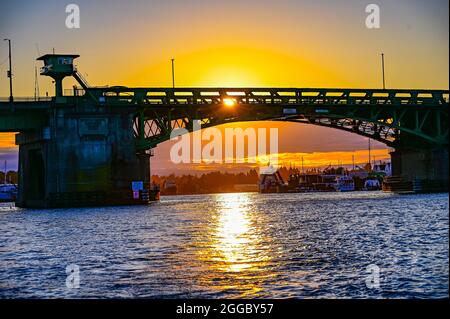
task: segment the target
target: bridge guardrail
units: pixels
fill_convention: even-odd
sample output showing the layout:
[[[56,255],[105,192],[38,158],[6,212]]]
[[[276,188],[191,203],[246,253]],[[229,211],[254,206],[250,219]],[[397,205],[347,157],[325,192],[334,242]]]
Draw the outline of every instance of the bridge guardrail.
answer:
[[[45,96],[46,97],[14,97],[14,102],[47,102],[52,101],[53,97],[49,97]],[[9,97],[0,97],[0,102],[9,102]]]
[[[275,105],[279,104],[304,105],[308,104],[351,105],[425,105],[435,106],[448,104],[449,91],[441,90],[406,90],[352,89],[294,89],[270,88],[153,88],[106,87],[108,88],[90,88],[89,91],[94,95],[101,98],[101,104],[118,105],[130,104],[147,105],[210,105],[221,104],[226,100],[230,99],[236,104],[260,104]]]

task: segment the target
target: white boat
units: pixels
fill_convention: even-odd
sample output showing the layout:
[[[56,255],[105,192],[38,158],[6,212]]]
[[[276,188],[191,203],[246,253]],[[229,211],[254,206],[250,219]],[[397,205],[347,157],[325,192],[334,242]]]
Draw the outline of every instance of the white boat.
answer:
[[[381,185],[378,179],[376,179],[370,178],[372,179],[367,179],[364,184],[364,190],[369,191],[381,190]]]
[[[258,186],[260,193],[281,193],[287,187],[279,171],[272,166],[261,169]]]
[[[392,174],[392,166],[390,162],[381,162],[378,164],[374,164],[373,171],[376,173],[382,173],[386,175],[384,176],[391,176]]]
[[[17,190],[17,185],[11,184],[0,184],[0,202],[12,202],[16,200],[18,189]]]
[[[342,176],[337,176],[335,180],[335,184],[334,186],[336,190],[336,191],[341,192],[355,191],[355,185],[352,177],[347,175],[340,175]]]

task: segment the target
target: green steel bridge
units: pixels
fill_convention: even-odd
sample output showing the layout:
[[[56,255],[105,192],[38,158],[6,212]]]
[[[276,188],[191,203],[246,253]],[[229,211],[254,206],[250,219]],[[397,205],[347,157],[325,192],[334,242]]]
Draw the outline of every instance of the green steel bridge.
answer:
[[[150,149],[169,139],[172,131],[177,128],[193,129],[193,120],[200,120],[203,128],[234,122],[255,121],[284,121],[317,125],[343,130],[374,139],[392,147],[396,146],[401,135],[415,137],[415,142],[421,145],[448,145],[449,129],[449,91],[439,90],[391,90],[370,89],[250,88],[143,88],[109,87],[75,91],[75,95],[55,98],[39,98],[38,102],[30,98],[16,99],[14,104],[0,102],[0,131],[18,131],[30,129],[38,129],[47,123],[49,111],[66,106],[75,107],[85,104],[95,104],[98,109],[111,112],[126,109],[133,114],[137,149]]]
[[[76,55],[47,55],[41,58],[46,64],[41,74],[51,76],[56,81],[56,96],[37,100],[16,98],[13,103],[0,101],[0,132],[19,132],[15,141],[20,147],[19,172],[23,195],[18,200],[19,205],[35,207],[50,206],[69,206],[89,204],[117,204],[134,202],[128,198],[122,201],[112,202],[106,198],[115,192],[130,193],[129,184],[133,181],[140,180],[149,183],[149,159],[148,150],[169,139],[173,129],[184,128],[192,132],[194,120],[199,120],[203,128],[234,122],[253,121],[283,121],[316,125],[342,130],[377,140],[395,149],[392,158],[395,174],[399,179],[400,189],[417,187],[415,181],[438,181],[438,189],[448,189],[448,178],[442,182],[443,174],[448,175],[449,104],[449,90],[439,90],[304,88],[158,88],[90,87],[72,64],[72,60],[64,60],[60,69],[52,67],[62,59],[74,59]],[[66,76],[74,76],[82,87],[66,95],[62,94],[62,79]],[[139,197],[140,202],[147,199]]]

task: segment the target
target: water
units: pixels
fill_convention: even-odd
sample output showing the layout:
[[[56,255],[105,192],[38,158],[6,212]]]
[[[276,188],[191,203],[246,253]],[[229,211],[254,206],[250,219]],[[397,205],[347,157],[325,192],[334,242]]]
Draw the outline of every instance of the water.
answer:
[[[18,209],[4,203],[0,208],[0,297],[51,298],[119,297],[160,298],[259,298],[264,297],[293,298],[440,298],[449,296],[449,236],[449,203],[448,194],[402,196],[377,192],[355,192],[347,193],[285,194],[281,195],[239,194],[163,197],[160,202],[147,207],[127,207],[39,210]],[[80,270],[80,286],[77,290],[66,287],[66,265],[77,264]],[[375,276],[379,266],[379,287],[373,285]]]

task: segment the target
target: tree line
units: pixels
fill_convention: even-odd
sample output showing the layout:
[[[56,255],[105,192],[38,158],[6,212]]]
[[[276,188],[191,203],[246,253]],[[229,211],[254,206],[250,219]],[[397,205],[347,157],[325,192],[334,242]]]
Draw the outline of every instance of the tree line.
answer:
[[[6,183],[9,184],[17,184],[18,182],[18,173],[15,171],[8,171],[6,177]],[[0,184],[3,184],[5,180],[5,174],[4,172],[0,172]]]
[[[177,189],[177,194],[183,195],[194,194],[223,193],[235,192],[237,191],[234,186],[240,184],[257,184],[259,177],[256,169],[252,169],[247,172],[234,173],[222,172],[218,171],[205,173],[200,175],[190,175],[192,174],[178,176],[173,174],[165,176],[152,175],[152,182],[160,185],[161,187],[162,194],[164,194],[164,187],[165,181],[170,181],[175,182]]]

